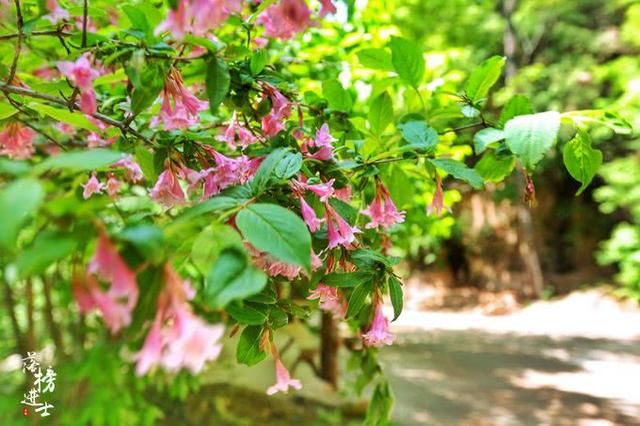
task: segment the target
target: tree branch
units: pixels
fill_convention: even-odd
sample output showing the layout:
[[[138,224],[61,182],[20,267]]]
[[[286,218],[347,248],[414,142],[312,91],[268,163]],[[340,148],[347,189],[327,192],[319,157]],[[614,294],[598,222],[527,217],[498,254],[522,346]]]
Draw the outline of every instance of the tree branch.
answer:
[[[81,46],[82,48],[86,48],[87,42],[87,35],[88,13],[88,0],[84,0],[83,5],[83,18],[82,33]]]
[[[60,29],[54,30],[32,31],[28,36],[47,36],[64,37],[68,37],[72,35],[71,33],[65,32]],[[20,37],[23,33],[12,33],[0,35],[0,41],[14,39],[12,38]]]
[[[0,83],[0,90],[6,94],[11,93],[43,100],[59,105],[70,108],[72,110],[80,110],[80,106],[76,103],[71,104],[65,99],[44,93],[38,92],[33,90],[4,83]],[[124,134],[129,133],[146,143],[152,145],[152,141],[137,131],[120,121],[111,118],[101,113],[96,113],[91,116],[103,122],[113,126],[121,130]]]

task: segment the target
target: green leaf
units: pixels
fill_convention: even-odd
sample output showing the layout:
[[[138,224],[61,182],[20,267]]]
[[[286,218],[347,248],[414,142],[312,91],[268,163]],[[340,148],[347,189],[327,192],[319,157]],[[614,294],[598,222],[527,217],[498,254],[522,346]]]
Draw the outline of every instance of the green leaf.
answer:
[[[385,381],[377,385],[374,391],[369,404],[366,417],[364,424],[367,426],[384,426],[389,425],[389,421],[393,410],[394,398],[387,382]]]
[[[214,308],[220,308],[225,306],[230,302],[234,300],[241,300],[258,293],[263,289],[267,281],[267,276],[261,271],[248,264],[244,254],[235,249],[225,249],[220,255],[217,261],[208,274],[205,287],[205,298],[208,304]]]
[[[20,228],[29,216],[37,211],[44,197],[44,191],[41,183],[34,179],[26,178],[9,183],[0,190],[0,246],[7,248],[13,247]]]
[[[55,169],[64,169],[76,171],[91,170],[100,169],[111,165],[117,161],[122,159],[126,156],[120,152],[104,149],[93,149],[89,150],[72,152],[65,152],[52,157],[49,157],[41,163],[34,167],[34,173],[41,173]]]
[[[230,76],[227,64],[225,63],[223,59],[216,56],[214,56],[208,61],[205,81],[206,83],[206,90],[209,101],[210,113],[215,114],[219,106],[228,93],[230,86]]]
[[[490,145],[505,139],[505,135],[503,131],[499,129],[491,128],[486,128],[477,132],[474,136],[474,147],[476,155],[480,154]]]
[[[280,179],[288,179],[292,177],[297,174],[300,170],[302,166],[303,159],[301,153],[287,153],[277,164],[274,171],[275,176]]]
[[[209,213],[218,212],[231,209],[237,207],[241,202],[237,199],[232,197],[222,196],[215,196],[187,210],[175,219],[172,223],[181,223],[189,221],[199,216]]]
[[[351,318],[357,315],[361,311],[364,306],[367,297],[372,293],[373,289],[373,283],[369,282],[358,285],[352,292],[348,302],[348,307],[346,315],[347,318]]]
[[[4,102],[0,102],[0,120],[2,120],[10,117],[17,113],[19,111],[9,104]]]
[[[455,177],[455,178],[463,180],[470,184],[474,189],[482,189],[484,183],[482,178],[477,171],[466,166],[466,164],[456,160],[445,158],[441,158],[439,159],[429,159],[428,161],[436,167]]]
[[[256,194],[259,194],[263,192],[272,176],[276,168],[289,151],[285,148],[278,148],[270,153],[261,163],[250,184],[251,187]]]
[[[413,42],[407,39],[399,37],[392,37],[390,44],[392,55],[392,63],[395,70],[401,78],[415,88],[418,88],[422,79],[425,69],[425,62],[422,49]]]
[[[581,185],[576,195],[582,193],[590,183],[601,165],[603,160],[603,156],[601,151],[593,148],[591,145],[591,140],[589,134],[584,131],[578,131],[575,137],[564,146],[563,153],[563,160],[566,167],[572,177],[582,184]]]
[[[475,169],[485,182],[501,182],[506,176],[510,175],[515,165],[515,157],[511,156],[500,156],[493,152],[487,152],[477,164],[476,163]]]
[[[278,260],[286,263],[298,265],[310,271],[311,251],[311,238],[306,226],[302,219],[286,208],[273,204],[253,204],[240,211],[236,218],[236,224],[244,237],[256,248],[271,255]]]
[[[136,147],[135,154],[135,161],[139,164],[144,176],[148,182],[157,182],[158,174],[155,169],[154,160],[154,154],[141,144]]]
[[[551,111],[535,114],[518,116],[508,121],[505,125],[506,144],[526,169],[532,172],[537,163],[542,159],[544,155],[556,142],[558,133],[560,126],[560,115],[556,112]]]
[[[510,98],[503,108],[501,112],[497,126],[500,128],[503,128],[507,121],[517,116],[531,114],[535,111],[529,99],[524,95],[518,94]]]
[[[396,206],[401,209],[411,204],[413,200],[415,193],[413,185],[406,172],[401,167],[393,165],[389,165],[387,172],[380,176],[386,185]]]
[[[68,256],[76,249],[77,241],[61,233],[53,232],[47,232],[37,236],[33,244],[22,251],[17,259],[16,264],[19,278],[23,278],[28,276],[37,275],[45,271],[48,266],[55,262],[63,259]]]
[[[351,110],[353,101],[348,91],[344,89],[340,82],[336,80],[326,80],[322,82],[322,87],[323,95],[327,101],[330,108],[337,111],[348,112]]]
[[[255,51],[250,60],[250,70],[253,75],[259,74],[266,66],[268,62],[268,54],[266,50],[262,49]]]
[[[235,320],[240,323],[250,325],[263,325],[267,320],[267,314],[261,310],[257,309],[257,307],[262,305],[244,303],[232,302],[225,309],[231,316]]]
[[[122,6],[122,11],[126,14],[132,26],[130,27],[133,29],[139,30],[146,34],[150,29],[150,27],[146,17],[143,11],[130,4],[126,4]]]
[[[95,124],[88,120],[83,113],[77,112],[72,112],[67,109],[61,109],[52,107],[47,105],[39,104],[34,102],[29,104],[29,108],[33,109],[43,115],[49,116],[55,120],[72,125],[78,128],[93,131],[99,131]]]
[[[359,61],[364,67],[384,71],[395,71],[392,61],[391,54],[386,49],[378,48],[366,48],[357,52],[357,54]]]
[[[372,133],[376,135],[381,135],[384,131],[393,120],[393,114],[394,114],[392,101],[390,95],[385,91],[373,100],[369,110],[368,119]]]
[[[138,224],[124,229],[119,235],[120,238],[132,244],[145,258],[154,262],[158,262],[164,260],[164,249],[166,242],[162,230],[154,225],[148,224]]]
[[[392,320],[393,322],[398,318],[401,313],[403,309],[403,294],[402,285],[400,281],[396,277],[391,275],[388,281],[390,298],[394,311],[394,316]]]
[[[398,127],[404,139],[409,143],[411,148],[423,150],[427,153],[431,153],[435,151],[438,139],[438,134],[436,130],[427,125],[427,123],[423,121],[409,121],[398,125]]]
[[[329,274],[322,278],[321,282],[328,286],[342,288],[355,287],[361,284],[372,281],[373,277],[373,273],[364,271],[359,271],[351,273],[338,273],[334,272]]]
[[[156,62],[146,63],[145,69],[135,79],[130,80],[134,83],[134,88],[131,97],[131,109],[134,114],[138,114],[153,104],[160,94],[163,88],[167,72],[162,63]]]
[[[389,268],[398,262],[394,261],[398,258],[389,258],[373,250],[367,249],[357,249],[352,252],[351,256],[351,260],[358,268],[363,270],[376,268],[378,264],[382,265],[386,268]]]
[[[497,81],[501,74],[506,61],[506,57],[498,56],[493,56],[487,60],[472,72],[467,82],[465,90],[466,95],[472,102],[474,104],[486,98],[490,89]]]
[[[252,366],[265,359],[267,354],[259,347],[262,339],[263,328],[260,326],[247,326],[240,335],[236,351],[236,358],[239,363]]]

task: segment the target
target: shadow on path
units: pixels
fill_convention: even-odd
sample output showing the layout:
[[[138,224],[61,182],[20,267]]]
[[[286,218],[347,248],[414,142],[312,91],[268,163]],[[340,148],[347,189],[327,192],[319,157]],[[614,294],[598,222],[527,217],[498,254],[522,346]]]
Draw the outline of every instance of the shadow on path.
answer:
[[[396,395],[395,419],[403,425],[569,425],[640,425],[640,343],[598,339],[570,338],[554,339],[542,336],[497,335],[475,330],[459,331],[438,331],[413,332],[398,336],[397,343],[381,351],[381,357]]]

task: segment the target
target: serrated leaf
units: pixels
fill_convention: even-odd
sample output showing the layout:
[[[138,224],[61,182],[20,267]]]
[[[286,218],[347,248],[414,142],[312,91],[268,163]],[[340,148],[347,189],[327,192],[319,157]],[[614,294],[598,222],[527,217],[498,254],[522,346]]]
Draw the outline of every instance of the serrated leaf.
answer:
[[[465,90],[466,95],[472,102],[474,104],[486,98],[490,89],[497,81],[501,74],[503,68],[506,61],[506,57],[500,56],[493,56],[487,60],[472,72],[467,82]]]
[[[378,135],[382,134],[384,131],[393,120],[393,114],[394,114],[392,101],[390,95],[385,91],[373,100],[369,110],[368,119],[371,130],[373,134]]]
[[[603,156],[601,151],[593,148],[591,145],[591,140],[589,134],[584,131],[579,131],[573,139],[566,144],[563,150],[563,160],[566,167],[572,177],[582,184],[576,194],[577,196],[587,188],[601,165],[603,160]]]
[[[268,54],[266,50],[262,49],[255,51],[250,60],[250,70],[253,75],[259,74],[266,66],[268,62]]]
[[[234,300],[241,300],[258,293],[263,289],[267,281],[267,276],[261,271],[248,264],[244,254],[235,249],[224,249],[215,264],[211,269],[207,277],[205,287],[205,299],[208,305],[214,308],[221,308],[226,306],[230,302]]]
[[[206,91],[209,101],[209,107],[212,114],[215,114],[219,106],[228,93],[230,86],[230,76],[227,64],[224,60],[216,56],[212,56],[208,62],[205,81],[206,85]]]
[[[274,171],[275,176],[280,179],[288,179],[294,176],[300,171],[302,164],[303,159],[301,153],[287,153],[277,164]]]
[[[233,302],[231,304],[227,305],[225,309],[233,319],[240,323],[250,325],[263,325],[267,320],[267,315],[265,313],[255,307],[261,305]]]
[[[351,110],[353,102],[351,96],[347,90],[343,88],[342,84],[337,80],[326,80],[322,82],[322,87],[323,95],[327,101],[331,109],[343,112],[348,112]]]
[[[527,170],[532,171],[548,150],[555,145],[560,125],[560,115],[556,112],[551,111],[542,113],[518,116],[508,121],[505,125],[504,131],[507,145],[517,158]]]
[[[477,132],[474,136],[474,147],[476,155],[480,154],[490,145],[505,139],[505,135],[503,131],[499,129],[491,128],[486,128]]]
[[[455,177],[455,178],[463,180],[470,184],[474,189],[481,189],[484,184],[483,180],[476,170],[470,168],[460,161],[444,158],[439,159],[429,159],[428,161],[436,167]]]
[[[354,287],[364,283],[369,282],[373,279],[373,273],[364,271],[358,271],[351,273],[338,273],[334,272],[329,274],[322,278],[321,282],[326,285],[333,287],[343,288]]]
[[[510,98],[503,108],[501,112],[497,126],[500,128],[503,128],[506,122],[513,118],[517,116],[531,114],[535,111],[529,99],[524,95],[518,94]]]
[[[511,174],[515,165],[515,157],[511,156],[499,156],[493,152],[487,152],[475,166],[475,169],[485,182],[501,182],[507,176]]]
[[[310,271],[311,253],[311,237],[303,220],[291,211],[281,206],[273,204],[252,204],[240,211],[236,217],[236,224],[244,237],[257,249],[264,252],[285,263],[301,266]]]
[[[392,55],[392,62],[394,69],[400,77],[416,89],[418,88],[422,79],[425,69],[425,62],[422,49],[413,42],[407,39],[399,37],[392,37],[390,44]]]
[[[361,65],[368,68],[384,71],[394,71],[391,55],[386,49],[378,48],[366,48],[357,52],[358,59]]]
[[[236,358],[239,363],[252,366],[258,363],[266,358],[266,353],[260,348],[260,344],[262,337],[263,328],[260,326],[247,326],[240,335],[236,351]]]
[[[403,294],[402,285],[400,281],[394,276],[389,276],[388,284],[391,302],[394,310],[394,316],[392,320],[393,322],[398,318],[401,313],[403,309]]]
[[[361,311],[364,306],[367,297],[372,293],[373,289],[373,283],[369,282],[358,285],[354,290],[353,290],[349,298],[347,311],[346,316],[347,318],[351,318],[357,315]]]
[[[409,146],[413,149],[419,149],[429,153],[434,152],[438,141],[438,132],[423,121],[408,121],[398,125],[402,136],[410,144]]]
[[[250,184],[251,187],[256,194],[260,194],[266,187],[273,174],[275,169],[283,158],[287,155],[288,151],[286,148],[278,148],[270,153],[261,163]]]

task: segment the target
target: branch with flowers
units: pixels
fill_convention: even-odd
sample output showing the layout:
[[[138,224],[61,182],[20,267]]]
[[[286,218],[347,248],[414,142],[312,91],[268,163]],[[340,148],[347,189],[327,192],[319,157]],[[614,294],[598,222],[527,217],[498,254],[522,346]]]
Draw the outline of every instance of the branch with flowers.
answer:
[[[470,74],[462,93],[454,95],[455,122],[436,124],[440,92],[427,97],[423,83],[425,64],[422,49],[409,40],[394,36],[387,46],[359,50],[360,63],[375,73],[393,74],[393,84],[362,102],[336,78],[318,83],[289,69],[293,50],[308,48],[300,34],[321,31],[325,17],[335,15],[339,1],[169,0],[161,17],[151,4],[128,2],[100,13],[85,0],[77,16],[53,0],[41,8],[0,2],[0,16],[14,18],[16,28],[0,37],[0,42],[18,41],[10,67],[1,66],[0,147],[0,245],[5,253],[0,262],[8,281],[7,298],[28,277],[55,278],[74,299],[81,318],[99,318],[111,335],[129,354],[127,359],[138,376],[201,372],[207,362],[217,360],[229,334],[239,333],[236,361],[251,366],[271,357],[277,382],[266,390],[268,394],[302,388],[303,382],[292,377],[281,354],[279,331],[293,323],[313,324],[316,310],[331,315],[357,343],[349,345],[363,371],[355,387],[360,391],[370,383],[374,391],[367,418],[380,425],[391,415],[392,395],[377,360],[377,349],[394,342],[388,324],[402,313],[403,287],[394,269],[400,259],[390,255],[394,233],[415,210],[398,208],[393,198],[398,179],[432,187],[428,214],[438,218],[447,208],[442,190],[447,177],[462,180],[478,191],[488,182],[502,181],[520,164],[527,183],[525,197],[533,203],[535,190],[530,174],[558,140],[565,144],[564,156],[568,171],[586,187],[603,157],[591,144],[588,129],[599,124],[625,131],[624,120],[601,111],[534,114],[524,96],[507,102],[495,125],[485,120],[483,109],[491,87],[498,82],[505,58],[492,57]],[[451,143],[451,135],[472,133],[476,164],[472,168],[463,161],[470,156]],[[315,63],[301,55],[298,60],[312,67]],[[14,327],[16,342],[23,342],[19,328]],[[389,301],[393,318],[382,307]],[[23,14],[31,24],[25,32]]]

